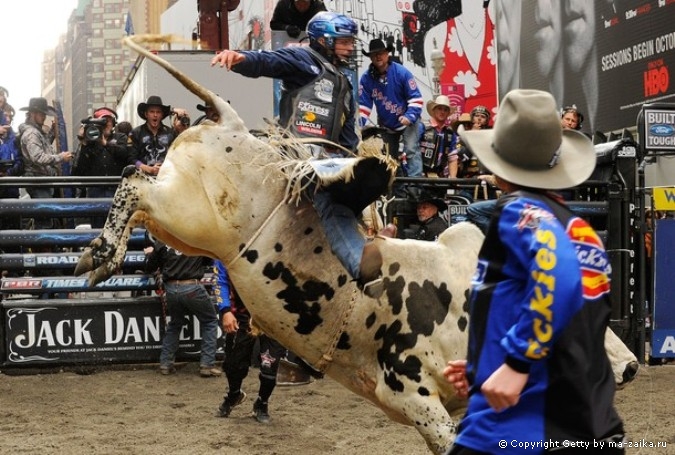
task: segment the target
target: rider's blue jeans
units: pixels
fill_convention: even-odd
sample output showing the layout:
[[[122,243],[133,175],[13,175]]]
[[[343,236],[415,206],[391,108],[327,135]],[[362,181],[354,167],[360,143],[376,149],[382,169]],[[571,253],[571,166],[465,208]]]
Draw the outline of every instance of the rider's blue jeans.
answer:
[[[354,279],[358,279],[360,272],[360,264],[366,240],[365,236],[360,232],[356,216],[352,210],[345,206],[334,201],[330,193],[320,190],[313,196],[313,204],[320,218],[325,234],[333,252]]]

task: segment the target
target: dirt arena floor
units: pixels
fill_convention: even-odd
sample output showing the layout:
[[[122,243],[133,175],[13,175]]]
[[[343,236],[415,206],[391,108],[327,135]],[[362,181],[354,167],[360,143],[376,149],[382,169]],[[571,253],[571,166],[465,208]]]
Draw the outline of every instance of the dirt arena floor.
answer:
[[[366,454],[428,454],[423,440],[413,428],[392,423],[376,408],[329,379],[318,380],[306,385],[277,387],[270,403],[271,424],[261,425],[251,418],[251,407],[257,391],[257,370],[252,370],[244,385],[249,395],[245,403],[234,410],[230,418],[224,419],[215,416],[226,387],[224,378],[199,378],[195,363],[180,365],[177,375],[163,377],[147,365],[123,369],[24,375],[0,374],[0,454],[241,454],[302,455],[325,454],[355,455]],[[667,448],[628,449],[627,454],[675,454],[675,366],[643,367],[635,382],[617,394],[617,406],[626,424],[630,439],[647,443],[666,442]]]

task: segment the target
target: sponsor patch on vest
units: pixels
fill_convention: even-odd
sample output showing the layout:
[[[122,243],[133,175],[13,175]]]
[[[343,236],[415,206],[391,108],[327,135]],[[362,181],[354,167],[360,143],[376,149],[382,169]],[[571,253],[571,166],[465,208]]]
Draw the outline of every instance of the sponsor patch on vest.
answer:
[[[333,96],[334,86],[333,82],[327,79],[322,79],[314,83],[315,96],[319,99],[323,101],[328,103],[332,102]]]
[[[306,101],[299,101],[297,106],[298,110],[307,113],[312,113],[321,116],[325,117],[329,115],[330,110],[324,107],[318,106]]]
[[[517,223],[517,229],[521,231],[526,228],[529,229],[535,229],[539,227],[541,220],[551,220],[555,217],[548,211],[538,207],[526,204],[524,208],[520,213],[520,217]]]

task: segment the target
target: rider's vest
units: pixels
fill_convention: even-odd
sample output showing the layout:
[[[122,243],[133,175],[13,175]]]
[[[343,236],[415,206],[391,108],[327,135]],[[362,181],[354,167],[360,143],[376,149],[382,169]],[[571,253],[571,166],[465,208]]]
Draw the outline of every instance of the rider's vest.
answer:
[[[447,165],[447,159],[450,152],[454,151],[454,139],[452,130],[448,127],[444,127],[439,135],[435,129],[430,123],[425,123],[424,130],[420,140],[420,148],[423,166],[428,171],[434,171],[441,169]]]
[[[326,61],[314,50],[308,49],[321,71],[315,79],[306,85],[291,91],[286,91],[282,84],[282,93],[280,103],[280,123],[294,134],[301,137],[316,137],[330,140],[337,143],[339,138],[342,127],[350,110],[352,102],[352,88],[348,78],[341,73],[336,67]]]

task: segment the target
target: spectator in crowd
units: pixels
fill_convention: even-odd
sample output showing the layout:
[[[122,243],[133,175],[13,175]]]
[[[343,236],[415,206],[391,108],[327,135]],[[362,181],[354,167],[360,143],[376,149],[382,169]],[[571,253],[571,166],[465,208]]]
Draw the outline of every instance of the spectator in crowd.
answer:
[[[160,373],[165,376],[175,373],[175,356],[179,346],[179,340],[183,326],[188,322],[185,316],[194,315],[200,323],[201,346],[200,366],[199,373],[201,377],[221,376],[222,372],[215,364],[216,360],[218,319],[214,305],[207,291],[200,282],[204,274],[213,261],[209,258],[198,256],[188,256],[156,240],[154,245],[144,249],[146,256],[145,272],[152,273],[159,271],[163,286],[165,310],[169,320],[162,343],[160,358]]]
[[[185,109],[179,108],[173,108],[172,113],[173,120],[172,122],[174,131],[176,136],[183,132],[190,126],[190,118],[188,113]]]
[[[30,98],[29,106],[19,109],[28,112],[26,122],[20,125],[19,130],[21,150],[24,167],[24,175],[34,177],[55,176],[60,174],[62,163],[71,161],[73,155],[71,151],[56,152],[52,145],[54,138],[53,132],[45,133],[44,124],[47,116],[56,116],[56,112],[53,107],[49,106],[45,98]],[[28,187],[27,191],[31,198],[52,198],[54,194],[54,189],[50,187]],[[34,227],[40,229],[47,229],[52,227],[52,221],[48,219],[39,219],[35,218]]]
[[[457,135],[456,146],[458,159],[458,166],[457,177],[462,178],[472,178],[479,174],[480,169],[479,167],[478,160],[470,153],[461,140],[462,139]],[[472,129],[473,123],[470,113],[466,112],[460,115],[459,118],[451,123],[451,127],[455,134],[458,135],[463,131]]]
[[[193,124],[194,125],[200,124],[205,120],[209,120],[215,123],[218,123],[220,116],[218,112],[214,107],[207,103],[201,104],[196,105],[196,109],[204,113],[203,115],[197,118]]]
[[[447,122],[452,110],[449,98],[445,95],[440,95],[434,100],[427,101],[426,109],[430,116],[430,120],[422,124],[420,140],[420,146],[424,170],[429,175],[434,175],[445,178],[457,178],[458,164],[458,153],[456,145],[456,135]]]
[[[130,151],[128,144],[128,136],[122,133],[115,132],[117,113],[108,107],[101,107],[94,110],[93,114],[90,118],[83,120],[79,135],[80,145],[76,153],[72,170],[72,175],[81,176],[121,176],[125,166],[131,164]],[[92,198],[113,198],[117,186],[94,186],[86,188],[86,196]],[[105,222],[105,217],[93,217],[91,223],[93,228],[102,228]]]
[[[127,142],[130,146],[132,144],[131,140],[130,135],[133,129],[133,127],[130,122],[126,121],[120,121],[116,126],[116,132],[127,137]]]
[[[562,45],[564,69],[564,97],[568,99],[574,98],[576,103],[585,114],[588,132],[597,130],[597,120],[601,96],[599,90],[604,89],[603,84],[599,83],[600,65],[601,58],[596,37],[596,26],[602,22],[596,20],[597,5],[607,2],[564,2],[560,9],[562,16],[561,20],[562,28]],[[558,101],[562,104],[562,98]]]
[[[453,123],[457,132],[472,130],[485,129],[490,127],[490,122],[491,116],[489,110],[484,106],[480,105],[473,108],[469,114],[463,113],[460,117],[457,122]],[[465,178],[470,178],[479,177],[482,172],[477,159],[465,146],[461,139],[457,141],[459,169],[458,172],[458,177]],[[480,197],[487,198],[487,191],[483,185],[483,194],[476,188],[472,199],[476,199]]]
[[[309,20],[318,13],[327,10],[322,0],[279,0],[274,9],[270,24],[271,30],[284,31],[292,38],[298,38],[302,32],[306,30]]]
[[[13,117],[13,110],[10,105],[5,105],[5,110],[0,112],[0,177],[16,177],[23,174],[23,163],[20,148],[17,142],[16,135],[11,125]],[[14,217],[5,217],[0,217],[0,229],[20,229],[19,219]],[[0,187],[0,199],[5,198],[19,198],[19,191],[18,187],[3,187]]]
[[[8,103],[7,99],[9,95],[9,94],[8,90],[4,87],[0,86],[0,112],[5,112],[9,110],[13,111],[14,113],[14,108]]]
[[[450,454],[497,453],[502,440],[547,441],[559,444],[560,453],[580,453],[565,450],[564,443],[571,440],[589,443],[624,441],[623,424],[613,405],[615,388],[614,377],[604,346],[604,338],[611,312],[610,291],[610,262],[599,236],[584,220],[575,216],[552,190],[577,186],[589,177],[595,165],[595,152],[590,140],[576,131],[562,130],[554,98],[548,93],[535,90],[513,90],[505,96],[500,108],[500,115],[493,130],[466,131],[462,136],[467,145],[496,177],[498,183],[508,194],[500,199],[481,250],[470,299],[469,345],[467,360],[450,361],[443,373],[454,386],[458,396],[468,398],[468,409],[459,427],[459,433]],[[605,444],[605,450],[592,449],[599,453],[623,453],[624,449],[612,448]]]
[[[421,198],[418,200],[416,208],[418,220],[420,224],[413,237],[418,240],[435,241],[444,230],[448,228],[448,222],[441,217],[440,213],[447,210],[447,204],[441,199],[429,194],[423,194]]]
[[[132,163],[143,172],[150,175],[157,175],[164,160],[171,144],[176,136],[174,129],[164,124],[162,120],[171,114],[171,106],[163,104],[162,100],[159,96],[153,95],[148,97],[147,101],[139,103],[137,107],[137,114],[146,122],[133,129],[130,135],[132,142]]]
[[[309,46],[300,46],[261,52],[225,50],[212,59],[211,66],[218,64],[248,77],[275,77],[283,81],[280,103],[280,125],[299,137],[327,139],[338,144],[356,154],[359,141],[355,127],[356,109],[349,80],[340,69],[348,65],[353,56],[358,29],[356,23],[350,18],[341,14],[329,12],[320,12],[311,19],[307,27]],[[334,200],[328,191],[318,191],[313,194],[313,202],[332,250],[351,275],[368,294],[377,284],[379,292],[383,282],[381,275],[382,256],[375,244],[367,241],[359,229],[354,211],[345,205]],[[309,129],[304,127],[306,112],[295,107],[305,103],[318,106],[328,114],[315,117],[314,123],[321,127]],[[317,96],[316,83],[332,87],[332,95],[329,101]],[[324,153],[333,156],[342,156],[342,151],[334,148],[324,148]]]
[[[580,130],[582,126],[584,117],[578,110],[575,104],[563,107],[561,111],[561,120],[562,128],[565,129]]]
[[[360,123],[362,127],[367,124],[374,105],[377,113],[377,125],[388,129],[385,139],[393,156],[398,156],[399,143],[403,138],[403,152],[398,159],[406,163],[407,173],[401,170],[401,175],[412,177],[419,177],[423,175],[422,157],[420,153],[419,136],[423,99],[413,74],[401,64],[392,61],[390,54],[394,49],[392,45],[388,46],[380,39],[370,40],[368,51],[362,50],[363,54],[371,59],[371,63],[360,79],[359,94]]]
[[[252,334],[251,323],[251,316],[231,284],[226,270],[221,261],[215,261],[216,291],[217,302],[225,338],[223,369],[228,383],[228,392],[219,408],[219,416],[228,418],[233,409],[244,401],[246,394],[241,388],[243,382],[247,375],[251,365],[256,337]],[[260,347],[258,356],[260,362],[259,385],[258,396],[253,406],[253,416],[260,423],[269,423],[270,419],[268,403],[276,384],[277,373],[280,363],[286,352],[285,348],[277,342],[263,333],[257,337]]]
[[[490,128],[490,123],[491,115],[489,110],[484,106],[480,105],[473,108],[470,113],[472,124],[472,130],[485,129]]]

